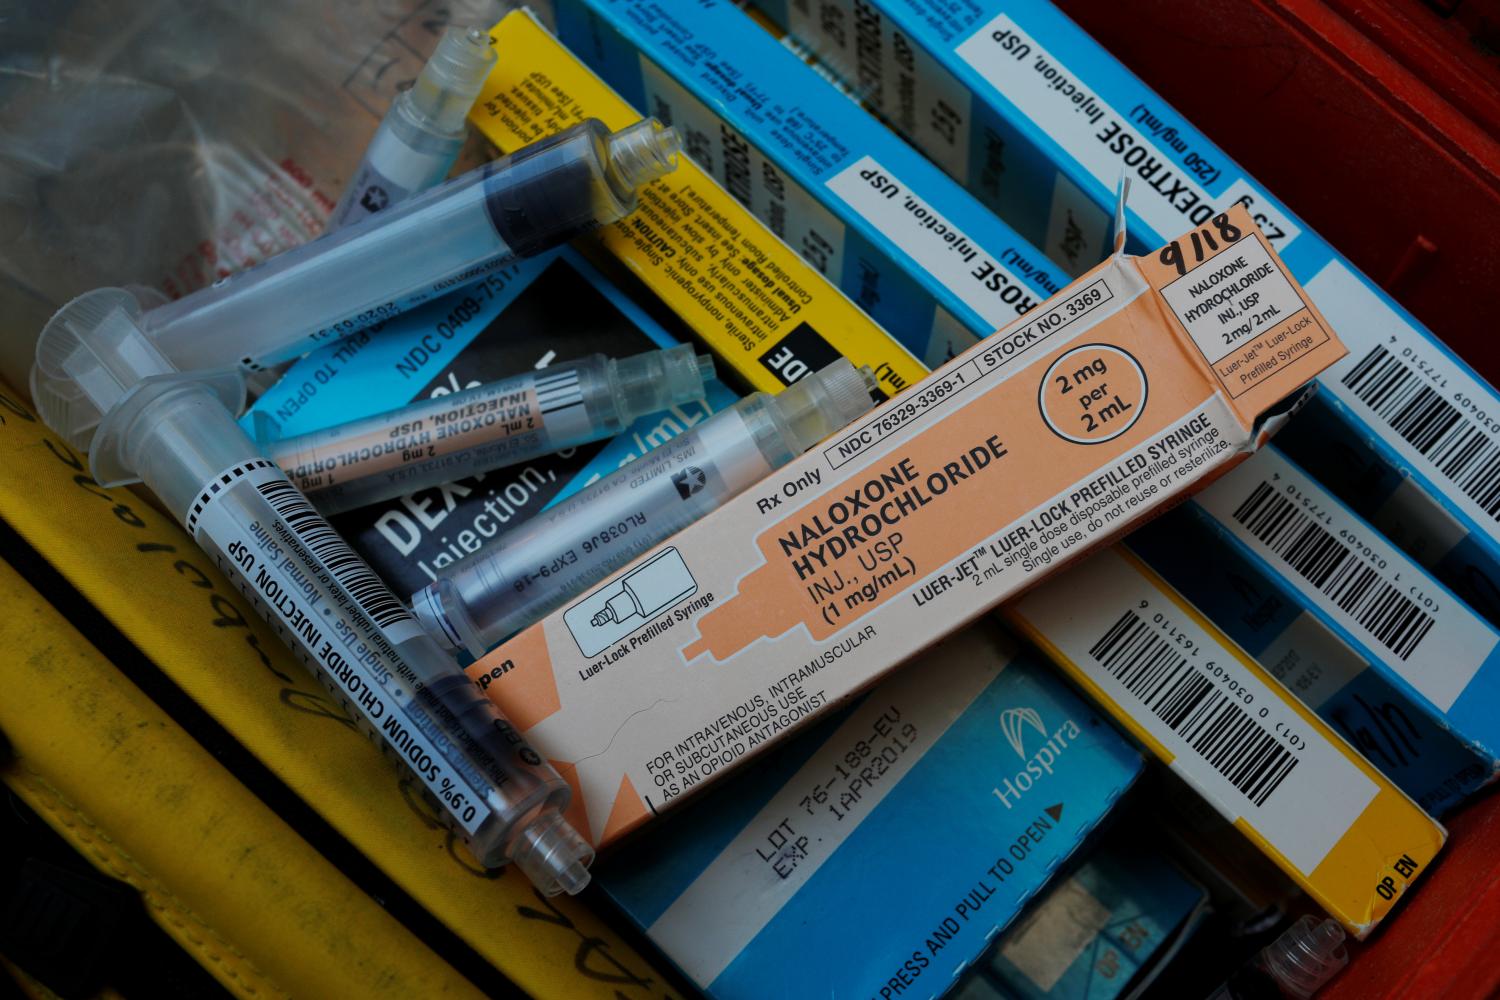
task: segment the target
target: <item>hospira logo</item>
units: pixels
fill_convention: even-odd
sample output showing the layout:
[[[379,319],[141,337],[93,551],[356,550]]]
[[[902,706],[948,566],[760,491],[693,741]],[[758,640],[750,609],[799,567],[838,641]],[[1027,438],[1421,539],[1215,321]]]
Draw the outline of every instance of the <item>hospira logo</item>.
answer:
[[[1071,718],[1067,719],[1049,736],[1038,712],[1029,706],[1005,709],[1000,716],[1000,726],[1007,740],[1024,763],[1021,769],[1011,777],[1003,779],[1001,786],[993,788],[993,794],[1009,809],[1045,775],[1052,775],[1056,761],[1081,732],[1080,728]],[[1041,741],[1032,754],[1027,755],[1027,736],[1032,730],[1036,735],[1029,741],[1034,745]]]
[[[1032,707],[1006,709],[1001,713],[1000,722],[1001,728],[1018,757],[1025,758],[1023,727],[1029,725],[1045,740],[1047,734],[1039,713]]]

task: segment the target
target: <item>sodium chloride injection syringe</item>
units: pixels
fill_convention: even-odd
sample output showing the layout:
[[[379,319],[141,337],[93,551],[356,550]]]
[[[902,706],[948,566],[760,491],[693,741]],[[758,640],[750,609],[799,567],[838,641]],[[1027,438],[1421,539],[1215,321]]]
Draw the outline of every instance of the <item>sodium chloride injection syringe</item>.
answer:
[[[467,115],[496,57],[485,31],[478,27],[448,27],[412,86],[395,97],[329,220],[329,230],[353,223],[440,183],[454,165],[467,136]]]
[[[525,628],[645,551],[697,520],[872,408],[875,380],[870,370],[840,359],[821,370],[803,377],[777,396],[756,392],[522,525],[497,537],[412,596],[412,609],[438,642],[479,657],[496,643]]]
[[[152,345],[180,371],[209,371],[235,367],[253,371],[295,357],[459,287],[516,258],[535,255],[599,225],[620,219],[633,209],[640,186],[675,169],[677,133],[650,118],[613,134],[598,120],[590,119],[403,202],[169,303],[142,311],[137,305],[130,318]],[[97,289],[64,305],[47,325],[65,324],[75,329],[118,308],[120,289]],[[49,395],[63,392],[68,379],[59,359],[39,355],[37,381],[57,381]],[[87,448],[87,434],[74,445]]]
[[[244,378],[237,372],[181,374],[133,322],[139,304],[128,292],[118,291],[111,297],[97,295],[69,321],[50,324],[38,347],[38,363],[48,362],[70,379],[76,392],[59,399],[60,379],[41,383],[48,421],[64,437],[77,437],[76,419],[101,417],[89,448],[90,473],[104,486],[144,482],[283,640],[383,751],[409,769],[484,866],[513,862],[545,893],[576,892],[588,883],[592,849],[563,818],[572,790],[463,674],[365,563],[351,550],[274,463],[265,459],[231,414],[243,403]]]
[[[264,455],[277,463],[324,514],[338,513],[619,434],[639,417],[705,398],[705,383],[714,376],[713,360],[686,345],[615,360],[595,355],[426,400],[317,431],[276,440],[272,421],[264,421],[255,429]]]

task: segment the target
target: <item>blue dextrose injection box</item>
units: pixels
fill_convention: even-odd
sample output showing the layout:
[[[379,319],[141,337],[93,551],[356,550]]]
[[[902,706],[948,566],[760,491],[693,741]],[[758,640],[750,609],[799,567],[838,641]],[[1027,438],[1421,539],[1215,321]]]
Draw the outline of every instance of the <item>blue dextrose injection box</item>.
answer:
[[[1500,624],[1500,397],[1481,377],[1054,6],[1042,0],[756,0],[757,8],[842,80],[871,108],[1071,275],[1084,271],[1108,251],[1115,194],[1121,176],[1130,177],[1129,248],[1147,251],[1232,204],[1241,202],[1347,344],[1350,355],[1319,379],[1324,391],[1281,436],[1287,452],[1304,458],[1336,445],[1345,467],[1325,484],[1489,619]],[[1249,338],[1260,325],[1276,321],[1242,275],[1223,275],[1214,306]],[[1248,378],[1257,366],[1294,363],[1294,342],[1257,357],[1226,356],[1219,366],[1238,363]]]
[[[1492,710],[1500,677],[1500,633],[1290,460],[1272,444],[1181,507],[1128,536],[1127,545],[1433,816],[1443,814],[1495,778],[1500,769],[1500,721]]]
[[[940,364],[1058,291],[1067,280],[1042,254],[933,165],[835,89],[728,0],[668,4],[639,0],[546,0],[560,39],[630,103],[681,130],[686,152],[752,212],[930,367]],[[754,302],[725,302],[724,309],[755,309]]]
[[[606,890],[698,987],[717,998],[864,996],[926,998],[942,995],[1107,814],[1141,771],[1143,760],[1127,741],[1031,654],[1024,652],[991,620],[947,638],[833,718],[780,747],[752,769],[683,811],[661,820],[651,837],[629,841],[599,864],[598,879]]]
[[[242,424],[259,440],[305,433],[514,374],[595,353],[616,358],[680,342],[574,250],[565,248],[512,264],[429,305],[321,349],[298,361],[242,418]],[[738,396],[715,379],[705,401],[639,419],[620,436],[333,516],[330,521],[390,586],[404,594],[424,587],[442,570],[506,530],[733,403]]]

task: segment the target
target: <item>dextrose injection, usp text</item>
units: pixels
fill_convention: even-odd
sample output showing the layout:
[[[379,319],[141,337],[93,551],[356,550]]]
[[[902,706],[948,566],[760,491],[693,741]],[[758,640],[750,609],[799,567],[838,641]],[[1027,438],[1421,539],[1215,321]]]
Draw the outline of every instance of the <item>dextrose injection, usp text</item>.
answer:
[[[572,790],[479,691],[362,560],[352,551],[275,464],[267,460],[231,415],[244,400],[243,376],[234,371],[200,375],[178,373],[133,322],[134,298],[118,290],[113,301],[96,294],[76,322],[51,323],[38,347],[39,361],[66,357],[76,393],[59,398],[55,381],[40,381],[42,411],[62,431],[80,393],[89,410],[103,415],[92,441],[89,472],[104,486],[143,481],[373,741],[414,775],[442,814],[485,867],[513,861],[544,893],[577,892],[588,882],[593,850],[563,818]]]
[[[329,428],[277,440],[273,421],[265,419],[255,429],[263,450],[325,514],[341,512],[616,435],[637,418],[705,398],[705,383],[713,377],[713,362],[688,344],[616,360],[596,355],[433,398]]]
[[[872,408],[875,380],[870,370],[841,359],[804,377],[778,395],[756,392],[510,532],[503,533],[412,596],[413,609],[439,643],[480,656],[491,646],[536,621],[645,551],[693,522]],[[616,609],[619,614],[643,614],[656,605],[653,593],[673,588],[672,563],[644,577]]]
[[[296,357],[464,285],[518,257],[533,256],[634,210],[638,187],[675,169],[677,133],[650,118],[613,134],[597,119],[590,119],[371,216],[171,302],[143,310],[137,302],[122,303],[120,289],[99,289],[72,300],[55,314],[41,335],[60,323],[86,334],[85,324],[101,316],[125,316],[178,371],[208,371],[239,367],[251,371]],[[51,397],[67,392],[72,379],[68,354],[39,351],[37,380],[52,380]],[[84,450],[100,413],[71,412],[66,432],[71,443]],[[75,406],[86,407],[86,395],[74,392]],[[75,367],[88,371],[92,363],[86,356]]]

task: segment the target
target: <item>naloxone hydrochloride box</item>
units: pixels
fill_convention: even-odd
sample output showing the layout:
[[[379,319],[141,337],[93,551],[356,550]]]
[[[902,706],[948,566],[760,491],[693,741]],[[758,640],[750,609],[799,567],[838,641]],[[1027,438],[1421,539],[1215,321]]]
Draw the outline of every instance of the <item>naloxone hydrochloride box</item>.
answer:
[[[941,995],[1111,810],[1143,767],[1141,755],[1032,652],[1019,650],[994,621],[986,621],[951,636],[882,682],[843,714],[778,745],[760,761],[601,862],[595,878],[699,988],[719,1000],[846,996],[916,999]]]
[[[1004,618],[1036,643],[1126,729],[1252,841],[1298,885],[1352,933],[1362,938],[1387,914],[1415,878],[1426,871],[1447,834],[1391,782],[1123,546],[1116,546],[1053,578],[1004,609]]]
[[[960,186],[862,109],[854,105],[727,0],[664,4],[643,0],[553,0],[559,38],[634,105],[681,130],[687,155],[930,367],[937,366],[1055,293],[1066,280],[1061,271]]]
[[[696,523],[474,664],[469,673],[577,787],[575,823],[599,843],[612,840],[757,754],[771,742],[870,684],[909,656],[1234,465],[1258,445],[1287,398],[1342,352],[1341,344],[1281,266],[1243,210],[1237,208],[1148,257],[1113,256],[1053,298]],[[1231,345],[1196,299],[1225,273],[1240,274],[1282,304],[1287,320],[1264,336]],[[649,618],[597,614],[598,609],[665,560],[672,563],[670,600]],[[1275,360],[1246,365],[1246,353]]]
[[[1324,390],[1316,404],[1347,427],[1336,436],[1352,438],[1385,473],[1372,488],[1341,477],[1327,485],[1395,542],[1407,548],[1477,610],[1500,622],[1500,395],[1454,353],[1051,3],[1040,0],[756,0],[756,5],[832,70],[900,132],[1069,273],[1091,265],[1107,245],[1112,201],[1121,175],[1134,179],[1129,216],[1133,247],[1153,247],[1184,227],[1237,203],[1249,209],[1271,243],[1346,340],[1350,354],[1320,380]],[[1213,309],[1240,323],[1262,323],[1273,304],[1225,285]],[[1329,438],[1294,424],[1288,428],[1289,450],[1300,437],[1313,452],[1325,449]]]

